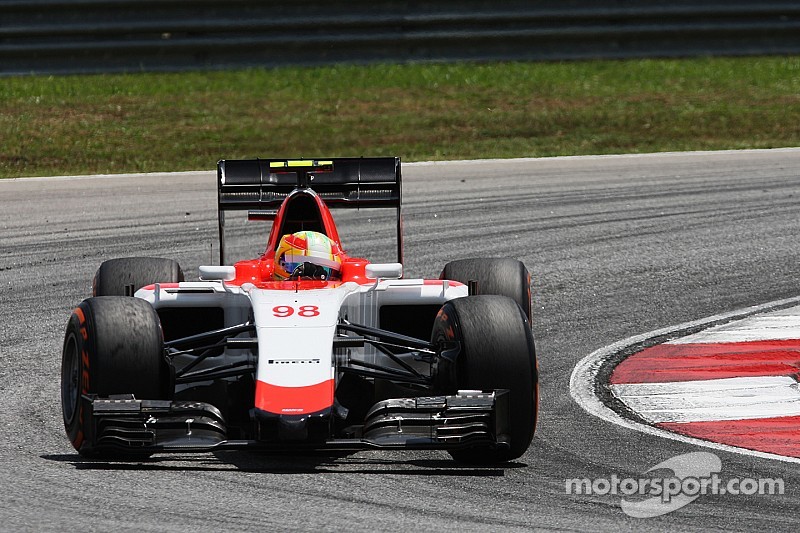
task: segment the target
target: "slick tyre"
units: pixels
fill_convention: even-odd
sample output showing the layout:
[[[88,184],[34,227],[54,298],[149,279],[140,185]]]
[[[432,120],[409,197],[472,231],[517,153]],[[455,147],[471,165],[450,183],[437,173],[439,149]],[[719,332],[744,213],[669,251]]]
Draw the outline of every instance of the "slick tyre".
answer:
[[[184,274],[177,262],[172,259],[144,257],[130,257],[109,260],[102,263],[95,276],[93,283],[93,296],[133,296],[127,292],[131,286],[134,292],[144,286],[156,283],[174,283],[184,281]]]
[[[529,321],[531,320],[531,278],[529,272],[522,262],[509,258],[475,258],[452,261],[446,264],[439,278],[451,280],[467,284],[472,280],[477,281],[477,294],[485,295],[490,294],[506,296],[515,301],[524,311]]]
[[[476,390],[489,391],[500,389],[510,389],[509,447],[496,447],[482,446],[450,451],[453,458],[461,462],[489,464],[513,460],[525,453],[533,438],[537,419],[538,401],[538,373],[533,336],[525,314],[516,302],[505,296],[491,295],[477,295],[451,300],[444,304],[436,318],[432,333],[432,341],[435,345],[457,341],[460,348],[454,360],[439,359],[434,376],[437,389],[449,395],[459,390]]]
[[[61,404],[66,433],[74,448],[83,456],[96,456],[94,429],[89,410],[89,399],[92,395],[102,398],[117,394],[132,394],[138,399],[166,399],[170,397],[170,374],[163,352],[163,343],[158,315],[148,302],[134,298],[105,296],[86,299],[73,312],[67,324],[62,355],[61,382]]]

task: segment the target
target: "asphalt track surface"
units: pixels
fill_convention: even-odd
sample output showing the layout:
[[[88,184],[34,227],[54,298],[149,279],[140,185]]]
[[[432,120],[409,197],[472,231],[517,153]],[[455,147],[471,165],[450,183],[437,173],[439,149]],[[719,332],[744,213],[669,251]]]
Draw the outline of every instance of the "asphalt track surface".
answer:
[[[769,496],[704,496],[677,511],[649,520],[628,518],[620,509],[620,496],[566,495],[566,478],[641,477],[649,468],[676,455],[706,449],[625,428],[590,415],[574,402],[569,391],[570,374],[578,361],[591,352],[630,336],[800,294],[800,149],[406,165],[404,169],[406,276],[437,277],[446,260],[474,256],[512,256],[523,260],[533,274],[534,321],[542,383],[540,422],[533,445],[519,461],[503,467],[476,468],[458,465],[442,452],[362,452],[343,458],[273,456],[239,452],[156,457],[141,463],[89,462],[77,457],[64,435],[59,402],[60,350],[69,311],[90,293],[91,278],[102,260],[118,256],[151,255],[177,258],[192,279],[199,264],[207,264],[217,237],[214,172],[98,178],[7,180],[0,183],[0,464],[0,529],[9,531],[82,529],[107,531],[278,530],[413,530],[449,531],[553,529],[586,530],[707,530],[796,530],[800,488],[800,471],[795,464],[719,451],[725,477],[782,478],[786,494]],[[393,242],[385,237],[392,224],[382,215],[358,226],[348,219],[339,224],[345,247],[390,258]]]

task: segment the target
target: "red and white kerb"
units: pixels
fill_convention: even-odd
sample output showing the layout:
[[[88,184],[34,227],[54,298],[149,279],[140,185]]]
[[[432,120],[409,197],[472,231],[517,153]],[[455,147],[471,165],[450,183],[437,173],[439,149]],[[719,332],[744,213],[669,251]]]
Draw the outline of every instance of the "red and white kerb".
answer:
[[[800,385],[800,306],[787,310],[756,316],[705,330],[701,332],[646,349],[629,357],[616,367],[610,378],[612,393],[628,407],[654,426],[689,436],[753,450],[793,457],[800,457]]]

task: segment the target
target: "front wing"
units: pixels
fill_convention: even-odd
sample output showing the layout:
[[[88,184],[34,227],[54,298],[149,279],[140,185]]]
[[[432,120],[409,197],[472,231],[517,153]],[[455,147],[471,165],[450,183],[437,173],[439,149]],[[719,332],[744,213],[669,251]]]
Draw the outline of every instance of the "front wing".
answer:
[[[490,392],[460,391],[454,395],[381,400],[368,412],[364,424],[345,438],[333,437],[315,442],[243,440],[228,440],[224,418],[215,406],[201,402],[140,400],[130,396],[102,399],[84,396],[82,401],[88,402],[88,412],[92,418],[91,434],[85,436],[93,450],[128,453],[183,452],[204,452],[221,449],[243,449],[252,448],[268,450],[305,449],[329,450],[392,449],[420,450],[425,449],[455,450],[479,446],[506,449],[509,445],[509,390],[502,389]]]

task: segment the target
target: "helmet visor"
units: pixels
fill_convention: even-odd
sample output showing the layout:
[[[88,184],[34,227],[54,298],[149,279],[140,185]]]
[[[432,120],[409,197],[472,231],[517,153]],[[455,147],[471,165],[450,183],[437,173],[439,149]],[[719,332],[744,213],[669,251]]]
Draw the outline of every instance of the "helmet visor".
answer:
[[[294,275],[311,278],[329,280],[334,279],[338,279],[338,271],[329,267],[316,264],[306,261],[307,262],[285,261],[281,260],[280,263],[283,269],[288,273],[290,277]]]
[[[298,272],[302,271],[302,267],[303,263],[301,262],[289,262],[281,260],[280,263],[285,272],[287,272],[290,277],[297,271]]]

